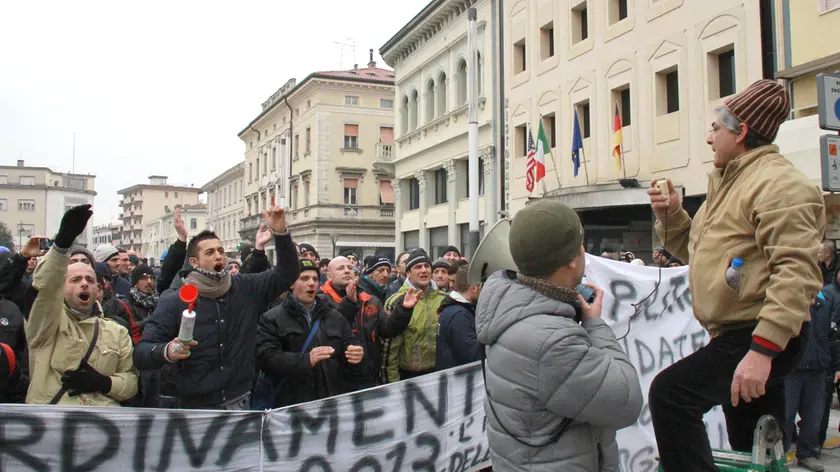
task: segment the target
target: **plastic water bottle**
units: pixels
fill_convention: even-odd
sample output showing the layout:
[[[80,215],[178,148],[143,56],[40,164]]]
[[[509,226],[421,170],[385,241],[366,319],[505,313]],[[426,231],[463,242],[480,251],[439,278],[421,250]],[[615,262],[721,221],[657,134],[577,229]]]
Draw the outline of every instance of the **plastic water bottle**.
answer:
[[[734,258],[732,261],[730,266],[727,270],[725,276],[728,285],[734,290],[739,291],[740,285],[741,269],[743,265],[743,260],[739,258]]]

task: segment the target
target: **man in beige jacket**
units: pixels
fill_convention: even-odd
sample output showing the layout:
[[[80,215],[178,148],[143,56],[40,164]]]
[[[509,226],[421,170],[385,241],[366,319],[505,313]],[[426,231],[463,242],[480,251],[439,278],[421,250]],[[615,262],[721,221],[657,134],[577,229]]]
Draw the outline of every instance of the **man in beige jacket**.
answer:
[[[138,375],[132,360],[133,353],[132,342],[127,330],[114,321],[104,318],[98,300],[96,277],[92,266],[80,263],[70,264],[69,249],[73,242],[83,231],[92,213],[88,204],[69,209],[64,216],[52,247],[34,273],[33,286],[39,291],[26,324],[26,335],[29,348],[31,381],[26,401],[32,404],[53,404],[111,406],[120,406],[120,402],[132,398],[138,392]],[[40,238],[33,238],[29,244],[37,244]]]
[[[822,282],[816,255],[826,225],[822,193],[771,144],[790,109],[787,91],[775,81],[762,80],[726,100],[715,112],[716,117],[707,141],[714,152],[714,168],[709,175],[706,199],[692,221],[669,181],[669,195],[663,195],[655,184],[648,192],[657,220],[655,230],[669,252],[688,264],[694,315],[712,336],[709,344],[659,373],[650,386],[649,404],[663,469],[668,472],[691,471],[717,471],[701,416],[716,405],[722,405],[726,417],[729,442],[736,451],[751,451],[754,427],[761,416],[771,413],[783,425],[785,408],[784,376],[797,364],[808,336],[802,332]],[[726,272],[736,258],[743,261],[739,283],[727,283]]]

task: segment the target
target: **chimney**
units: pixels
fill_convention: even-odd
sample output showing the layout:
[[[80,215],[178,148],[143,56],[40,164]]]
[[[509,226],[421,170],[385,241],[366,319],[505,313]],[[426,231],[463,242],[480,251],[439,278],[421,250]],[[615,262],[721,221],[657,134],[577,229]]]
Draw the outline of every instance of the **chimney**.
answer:
[[[353,69],[356,70],[358,69],[358,64],[354,64],[354,65]]]
[[[18,160],[17,161],[17,167],[24,167],[24,160],[22,159]]]
[[[367,66],[369,68],[374,68],[376,67],[376,63],[373,58],[374,49],[370,49],[369,52],[369,58],[370,56],[369,62]]]

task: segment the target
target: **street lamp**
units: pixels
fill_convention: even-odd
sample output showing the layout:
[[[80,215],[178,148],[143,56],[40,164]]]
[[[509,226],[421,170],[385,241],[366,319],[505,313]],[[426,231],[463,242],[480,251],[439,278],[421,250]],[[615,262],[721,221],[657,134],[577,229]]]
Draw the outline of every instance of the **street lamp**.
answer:
[[[341,236],[337,233],[334,233],[329,235],[332,245],[332,257],[334,258],[336,257],[336,253],[338,238]]]

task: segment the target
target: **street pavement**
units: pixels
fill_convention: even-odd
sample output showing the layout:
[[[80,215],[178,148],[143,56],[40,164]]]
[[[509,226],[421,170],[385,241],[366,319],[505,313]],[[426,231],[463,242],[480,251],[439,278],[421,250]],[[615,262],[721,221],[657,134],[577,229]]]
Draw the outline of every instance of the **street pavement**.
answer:
[[[828,438],[826,442],[822,453],[821,462],[825,467],[825,472],[840,472],[840,432],[838,432],[838,424],[840,424],[840,411],[835,399],[831,413],[831,417],[828,430]],[[795,459],[789,466],[790,471],[806,471],[807,469],[797,466]]]

